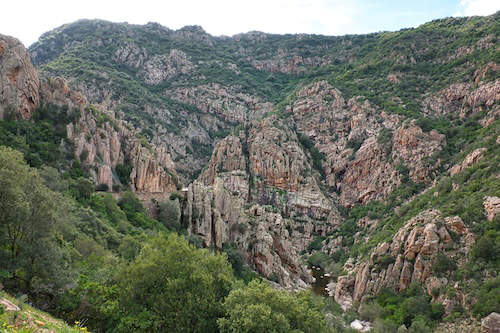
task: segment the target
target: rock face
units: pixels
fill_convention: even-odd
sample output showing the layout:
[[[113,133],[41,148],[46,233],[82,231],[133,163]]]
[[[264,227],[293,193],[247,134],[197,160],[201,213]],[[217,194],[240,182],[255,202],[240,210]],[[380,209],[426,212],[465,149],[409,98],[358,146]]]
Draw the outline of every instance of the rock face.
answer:
[[[177,177],[174,164],[169,155],[164,149],[155,146],[147,147],[141,143],[136,133],[125,122],[115,119],[113,111],[98,110],[90,105],[83,94],[75,90],[69,88],[66,80],[58,77],[53,77],[40,81],[37,73],[24,46],[16,39],[6,36],[0,35],[0,106],[0,120],[8,110],[27,120],[40,104],[49,104],[67,108],[69,114],[73,114],[77,120],[68,124],[67,129],[67,136],[74,146],[74,153],[75,159],[80,160],[89,170],[97,184],[105,184],[110,191],[115,184],[121,184],[116,172],[116,166],[127,163],[131,167],[130,182],[132,190],[139,192],[171,192],[177,190]]]
[[[31,114],[37,109],[40,102],[39,91],[40,84],[37,72],[31,63],[29,55],[21,42],[14,38],[0,34],[0,119],[3,119],[7,112],[13,112],[14,115],[19,114],[24,119],[30,118]]]
[[[484,148],[478,148],[466,156],[462,163],[453,166],[450,170],[450,175],[453,176],[459,173],[464,170],[464,169],[473,165],[480,161],[483,155],[483,153],[488,149]]]
[[[470,112],[474,113],[483,110],[487,110],[493,107],[500,99],[500,80],[488,82],[479,82],[481,73],[484,76],[488,70],[498,71],[497,65],[492,63],[486,67],[480,70],[476,74],[476,82],[469,82],[453,84],[434,95],[426,98],[423,104],[424,106],[423,111],[430,114],[443,115],[453,113],[457,113],[460,117],[464,117]]]
[[[141,143],[135,131],[125,122],[114,117],[114,113],[106,110],[99,110],[87,103],[86,98],[79,92],[69,89],[66,81],[61,78],[49,78],[41,84],[42,103],[56,105],[68,108],[68,112],[76,112],[78,120],[67,125],[67,136],[74,146],[74,157],[90,170],[91,175],[97,184],[105,184],[110,192],[114,185],[123,185],[116,173],[117,165],[126,165],[130,167],[130,185],[132,190],[143,193],[158,193],[175,191],[179,186],[173,162],[167,152],[163,149],[153,145],[148,147]]]
[[[216,177],[212,186],[206,186],[196,181],[188,186],[186,203],[183,214],[189,233],[199,236],[206,247],[213,246],[220,249],[224,243],[235,243],[242,252],[248,264],[259,273],[265,277],[275,281],[287,288],[305,288],[311,280],[309,273],[299,260],[300,242],[294,237],[306,237],[293,230],[293,220],[283,218],[280,214],[273,212],[272,208],[249,204],[243,199],[226,188],[224,180]]]
[[[298,142],[296,134],[280,120],[273,116],[260,121],[256,121],[247,127],[227,137],[216,145],[209,164],[197,181],[189,186],[187,196],[187,204],[184,214],[188,231],[201,237],[205,246],[214,246],[220,249],[225,242],[235,243],[244,254],[250,266],[266,277],[274,279],[288,287],[302,287],[312,279],[306,269],[299,261],[299,253],[307,248],[314,236],[324,235],[339,223],[340,217],[331,200],[322,192],[313,175],[314,171],[307,161],[307,155]]]
[[[172,49],[168,55],[164,55],[156,56],[145,62],[143,66],[143,72],[144,80],[147,84],[156,85],[168,79],[170,79],[180,74],[185,74],[192,70],[194,66],[189,60],[186,54],[180,50]]]
[[[339,277],[335,293],[335,300],[345,309],[351,307],[354,302],[359,302],[364,295],[377,293],[383,288],[389,288],[395,291],[405,290],[413,281],[424,285],[428,294],[432,295],[433,291],[445,286],[449,283],[445,276],[439,277],[435,273],[438,254],[447,251],[446,256],[460,265],[462,258],[466,257],[474,241],[474,237],[459,217],[443,217],[438,210],[426,210],[408,221],[405,226],[399,229],[390,242],[383,242],[378,245],[366,261],[361,261],[354,265],[350,264],[344,267],[348,275]]]
[[[483,319],[481,323],[481,329],[483,332],[490,333],[500,333],[500,314],[496,313],[497,312],[492,312],[491,314],[484,318]]]
[[[193,87],[184,87],[166,91],[166,95],[177,101],[190,104],[195,106],[202,111],[211,114],[217,115],[227,121],[234,123],[243,123],[249,120],[257,119],[261,117],[266,113],[272,110],[273,104],[269,102],[265,102],[258,97],[240,92],[231,87],[227,87],[214,83],[215,84],[204,85]]]
[[[297,98],[286,111],[291,113],[300,133],[311,140],[319,151],[324,154],[325,159],[322,163],[328,186],[340,192],[340,202],[348,206],[386,197],[401,181],[403,174],[397,170],[400,164],[408,168],[408,176],[415,182],[429,182],[434,169],[439,165],[423,166],[423,160],[441,149],[444,144],[444,136],[434,131],[425,134],[415,123],[407,122],[395,115],[389,115],[375,108],[368,101],[355,97],[346,102],[340,92],[325,81],[319,81],[303,88],[297,94]]]
[[[500,214],[500,198],[498,197],[493,196],[489,196],[487,197],[486,197],[483,203],[484,208],[486,212],[487,219],[488,221],[492,221],[496,216]]]

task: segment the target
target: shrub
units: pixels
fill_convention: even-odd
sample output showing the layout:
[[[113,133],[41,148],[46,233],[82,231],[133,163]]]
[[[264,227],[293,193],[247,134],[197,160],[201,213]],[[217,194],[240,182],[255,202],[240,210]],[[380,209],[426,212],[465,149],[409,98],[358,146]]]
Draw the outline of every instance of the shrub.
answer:
[[[126,163],[122,164],[118,164],[115,169],[117,175],[120,181],[123,185],[128,185],[130,182],[130,174],[132,171],[132,167],[129,163]]]
[[[418,316],[413,321],[410,327],[409,328],[409,332],[412,333],[427,333],[432,331],[431,327],[427,324],[426,319],[422,316]]]
[[[309,265],[314,266],[320,267],[324,269],[327,267],[327,266],[332,260],[328,255],[322,252],[316,252],[310,256],[307,260]]]
[[[359,314],[362,319],[365,320],[372,322],[377,318],[378,318],[382,317],[384,310],[379,304],[375,303],[364,303],[360,306],[359,310]]]
[[[163,201],[158,204],[158,220],[166,227],[172,230],[178,231],[181,227],[180,220],[181,214],[179,200],[169,200],[167,201]]]
[[[457,269],[457,266],[453,259],[442,253],[438,253],[437,257],[433,265],[433,270],[438,276],[442,276],[445,272],[453,271]]]
[[[478,258],[482,259],[486,261],[494,261],[499,259],[500,253],[500,232],[492,230],[491,231],[487,231],[484,235],[480,237],[474,245],[472,249],[472,255],[474,258]]]
[[[308,251],[311,252],[315,250],[317,251],[321,250],[322,246],[322,242],[324,239],[324,237],[316,237],[308,246]]]

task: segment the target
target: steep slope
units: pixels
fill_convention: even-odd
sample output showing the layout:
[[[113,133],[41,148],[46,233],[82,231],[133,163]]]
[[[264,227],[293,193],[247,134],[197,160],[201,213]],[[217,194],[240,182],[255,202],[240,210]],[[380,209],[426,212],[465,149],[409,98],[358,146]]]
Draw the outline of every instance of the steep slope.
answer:
[[[305,252],[314,235],[324,235],[331,230],[333,225],[340,223],[338,212],[331,198],[322,192],[316,180],[317,173],[308,162],[308,156],[298,142],[296,134],[279,118],[270,117],[252,123],[247,127],[237,130],[217,144],[207,167],[196,181],[189,186],[184,216],[188,232],[202,237],[205,246],[214,246],[221,249],[224,243],[235,243],[244,254],[249,264],[261,274],[287,287],[306,287],[305,282],[311,282],[311,277],[299,260],[299,254]]]
[[[20,42],[11,37],[0,35],[2,71],[0,81],[4,97],[0,102],[2,110],[10,111],[5,115],[13,119],[20,116],[24,119],[29,119],[39,106],[43,108],[57,107],[63,110],[64,115],[58,120],[61,127],[65,127],[66,142],[62,141],[60,149],[72,153],[75,160],[80,162],[87,170],[96,184],[104,186],[105,190],[116,191],[130,187],[133,191],[153,193],[173,192],[180,186],[173,161],[165,150],[150,144],[146,141],[124,121],[116,119],[113,111],[102,108],[97,109],[88,103],[86,98],[79,92],[68,87],[67,81],[59,77],[50,77],[39,81],[38,74],[32,65],[28,54]]]
[[[446,316],[457,319],[470,313],[483,317],[495,309],[499,301],[486,302],[485,293],[498,294],[498,198],[500,194],[498,176],[500,96],[498,32],[499,13],[487,17],[453,18],[434,21],[413,29],[358,36],[271,35],[255,32],[228,37],[212,37],[196,26],[173,31],[155,24],[138,26],[97,21],[77,21],[45,34],[29,50],[41,74],[41,101],[79,109],[81,117],[67,124],[67,137],[75,146],[74,157],[88,167],[97,184],[125,185],[118,177],[123,169],[133,191],[170,193],[181,186],[175,182],[175,169],[186,187],[180,196],[182,203],[182,224],[189,234],[200,238],[204,246],[221,250],[229,244],[237,247],[254,270],[288,288],[304,287],[312,280],[303,258],[334,275],[332,289],[335,298],[345,309],[369,303],[388,289],[401,294],[414,282],[422,285],[432,301],[443,303]],[[53,75],[64,76],[68,81],[53,79]],[[478,287],[473,291],[467,289],[468,284]]]
[[[18,301],[3,292],[0,292],[0,326],[3,332],[7,333],[24,332],[56,331],[63,332],[85,332],[86,328],[78,323],[72,327],[60,320],[54,318],[48,314],[41,311],[28,305]]]

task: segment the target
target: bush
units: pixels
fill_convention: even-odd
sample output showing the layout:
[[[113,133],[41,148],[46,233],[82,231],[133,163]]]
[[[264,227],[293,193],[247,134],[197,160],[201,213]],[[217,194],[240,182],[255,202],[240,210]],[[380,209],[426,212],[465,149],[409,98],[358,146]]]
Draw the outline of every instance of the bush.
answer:
[[[266,283],[255,280],[246,286],[233,290],[225,300],[224,305],[226,315],[218,321],[220,332],[293,332],[316,333],[327,332],[326,323],[320,307],[309,292],[291,293],[275,290]]]
[[[433,266],[433,271],[439,276],[445,275],[444,274],[444,273],[456,270],[457,266],[455,262],[450,258],[446,255],[442,253],[438,253],[436,260]]]
[[[491,262],[498,261],[500,254],[500,232],[492,230],[486,232],[483,236],[480,237],[474,245],[472,249],[472,255],[474,258],[478,258],[482,259],[486,261],[493,261]]]
[[[121,270],[118,279],[119,307],[122,315],[118,316],[117,331],[126,332],[140,331],[145,332],[215,332],[217,328],[217,318],[221,318],[224,314],[223,301],[233,287],[234,281],[231,268],[223,256],[215,255],[206,250],[195,249],[183,238],[172,233],[167,237],[159,236],[147,242],[137,257],[128,265]]]
[[[314,250],[318,251],[321,250],[322,246],[322,242],[324,239],[324,237],[316,237],[308,246],[307,250],[310,252],[314,251]]]
[[[158,220],[167,228],[172,230],[179,231],[181,227],[180,220],[181,214],[179,200],[169,200],[167,201],[163,201],[158,204]]]
[[[326,254],[322,252],[316,252],[310,256],[307,260],[309,265],[323,268],[324,269],[326,268],[328,264],[332,262],[332,259]]]
[[[426,319],[422,316],[417,316],[413,321],[410,327],[409,328],[409,332],[412,333],[427,333],[432,331],[431,327],[427,324]]]
[[[362,319],[365,320],[372,322],[376,319],[382,317],[384,310],[379,304],[375,303],[364,303],[360,306],[359,310],[359,314]]]
[[[130,164],[126,163],[124,164],[120,164],[116,166],[115,170],[118,177],[120,181],[123,185],[128,185],[130,182],[130,174],[132,171],[132,167]]]
[[[480,318],[486,316],[492,312],[497,311],[500,307],[500,277],[497,277],[486,281],[476,290],[473,293],[476,298],[476,302],[471,306],[472,313],[476,316]]]
[[[87,203],[91,196],[94,191],[94,186],[92,182],[85,178],[81,177],[71,182],[70,187],[70,192],[73,197],[78,201],[82,203]]]

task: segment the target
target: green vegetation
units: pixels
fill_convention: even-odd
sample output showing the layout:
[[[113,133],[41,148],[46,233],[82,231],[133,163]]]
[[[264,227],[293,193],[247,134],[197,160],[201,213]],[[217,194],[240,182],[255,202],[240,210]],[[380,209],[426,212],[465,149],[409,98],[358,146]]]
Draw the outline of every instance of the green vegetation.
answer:
[[[235,289],[229,294],[224,303],[224,308],[226,311],[226,317],[219,319],[218,323],[221,332],[297,332],[331,332],[332,330],[327,327],[322,313],[320,304],[314,300],[309,293],[300,293],[296,295],[292,295],[286,292],[275,290],[265,283],[254,280],[246,286]]]
[[[315,332],[328,331],[321,309],[322,304],[306,292],[298,294],[276,291],[263,282],[256,282],[257,275],[245,265],[241,254],[234,244],[226,244],[222,255],[190,245],[184,237],[168,231],[164,223],[147,217],[141,203],[132,192],[124,192],[118,202],[108,193],[95,193],[87,179],[80,176],[75,179],[62,176],[55,169],[48,167],[39,170],[27,166],[20,152],[0,146],[0,262],[0,282],[10,292],[24,295],[28,301],[36,305],[43,305],[53,314],[71,323],[77,323],[73,328],[43,316],[46,329],[55,328],[62,332],[84,331],[80,323],[97,332],[163,331],[188,332],[248,331],[253,332],[261,326],[253,326],[254,322],[239,322],[238,315],[241,311],[255,319],[265,316],[272,310],[280,321],[268,320],[262,325],[279,325],[279,331]],[[179,199],[174,196],[163,215],[167,227],[174,229],[166,222],[179,219]],[[18,321],[0,312],[0,323],[7,332],[11,332]],[[256,309],[252,295],[262,295],[266,301],[256,300],[260,304]],[[30,309],[31,318],[40,318]],[[249,295],[243,299],[239,298],[241,293]]]
[[[374,298],[368,300],[360,306],[359,314],[364,320],[368,320],[374,323],[375,332],[396,332],[401,325],[405,325],[412,332],[430,332],[443,316],[444,310],[441,304],[430,302],[430,296],[427,296],[417,285],[413,285],[399,295],[387,290],[381,292]]]
[[[50,315],[24,303],[20,299],[16,299],[5,292],[0,291],[0,299],[6,298],[5,299],[19,307],[21,311],[4,311],[3,306],[0,306],[0,331],[3,333],[22,333],[35,332],[39,330],[46,330],[61,333],[83,333],[87,332],[87,328],[81,322],[75,323],[72,327],[61,320],[55,319]]]
[[[498,118],[483,128],[486,105],[478,106],[481,111],[461,117],[456,113],[437,117],[424,114],[425,98],[453,83],[476,82],[476,71],[498,61],[498,13],[489,17],[453,18],[433,21],[414,29],[342,37],[244,34],[235,38],[214,38],[190,26],[177,33],[153,24],[141,26],[82,20],[45,35],[31,47],[33,59],[45,74],[71,78],[72,84],[87,87],[92,91],[109,91],[119,117],[123,117],[139,130],[138,137],[145,147],[165,133],[180,137],[188,127],[200,134],[187,138],[184,150],[196,160],[207,160],[216,141],[244,125],[227,120],[224,115],[210,115],[196,106],[177,101],[169,93],[180,89],[217,84],[237,95],[241,93],[275,104],[272,115],[291,121],[287,107],[295,100],[297,89],[316,80],[326,80],[341,91],[345,100],[363,95],[377,110],[399,115],[405,121],[412,120],[426,132],[434,130],[446,136],[444,149],[424,161],[434,185],[412,182],[408,165],[391,160],[393,132],[384,128],[376,138],[388,161],[393,164],[402,182],[387,198],[348,208],[338,207],[345,221],[325,237],[316,237],[307,248],[307,263],[339,277],[347,257],[365,259],[378,244],[389,241],[402,226],[425,209],[438,209],[446,216],[459,216],[477,238],[464,264],[442,252],[435,259],[431,273],[468,287],[464,308],[457,306],[448,320],[471,314],[480,318],[500,308],[499,264],[500,238],[499,220],[487,221],[483,209],[484,196],[500,196],[500,151],[497,143],[500,125]],[[200,249],[202,242],[196,234],[183,238],[182,204],[186,198],[176,192],[158,205],[156,220],[148,216],[140,200],[131,192],[123,192],[117,201],[104,183],[95,187],[88,177],[91,171],[73,159],[73,146],[66,138],[66,125],[78,121],[79,112],[45,105],[26,122],[9,113],[0,124],[0,282],[12,294],[27,295],[27,300],[72,323],[84,320],[89,328],[97,332],[162,331],[207,332],[323,332],[342,329],[336,320],[325,321],[325,311],[338,315],[340,311],[306,293],[289,293],[272,289],[246,265],[236,243],[225,243],[220,254]],[[358,310],[362,318],[372,321],[376,332],[397,332],[404,325],[412,332],[430,332],[443,317],[443,308],[415,286],[397,295],[387,290],[365,301]],[[191,67],[186,71],[178,71],[155,86],[145,81],[144,62],[175,50],[183,52]],[[324,157],[307,134],[299,133],[297,137],[320,181],[325,180]],[[476,148],[487,148],[479,162],[451,177],[448,170]],[[114,191],[129,189],[131,166],[128,160],[114,168],[121,184]],[[323,242],[342,237],[342,249],[330,255],[322,252]],[[395,261],[392,255],[373,257],[376,268],[385,269]],[[355,154],[366,138],[361,134],[346,142]],[[359,220],[366,217],[378,221],[372,231],[358,227]],[[97,118],[97,127],[114,121],[90,106]],[[483,84],[499,79],[492,70],[479,78]],[[243,235],[248,225],[235,223],[231,230]],[[0,325],[14,323],[0,312]],[[279,275],[274,271],[268,279],[279,282]],[[276,191],[279,200],[288,196],[284,191]],[[243,152],[248,157],[248,143],[244,141]],[[85,159],[90,152],[82,151],[79,159]],[[169,67],[182,66],[174,61]],[[494,47],[482,47],[486,41]],[[435,290],[452,294],[452,290]],[[251,175],[250,186],[256,186]],[[288,65],[298,59],[296,66]]]
[[[79,112],[77,111],[70,112],[66,109],[53,106],[40,107],[30,121],[21,120],[16,116],[12,114],[7,115],[5,120],[0,121],[0,145],[9,146],[23,153],[28,164],[33,167],[40,167],[43,165],[49,165],[56,166],[56,162],[64,162],[67,158],[71,158],[72,150],[71,144],[66,141],[66,124],[74,121],[78,118]],[[61,141],[65,142],[67,147],[65,151],[60,149]]]
[[[318,171],[322,178],[325,178],[325,172],[321,162],[325,160],[325,154],[320,152],[319,151],[314,145],[314,144],[309,137],[301,133],[297,133],[299,141],[305,150],[309,152],[312,160],[313,168],[317,171]]]

